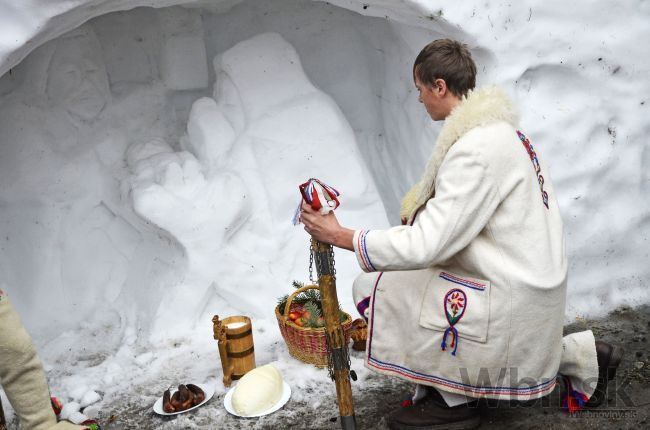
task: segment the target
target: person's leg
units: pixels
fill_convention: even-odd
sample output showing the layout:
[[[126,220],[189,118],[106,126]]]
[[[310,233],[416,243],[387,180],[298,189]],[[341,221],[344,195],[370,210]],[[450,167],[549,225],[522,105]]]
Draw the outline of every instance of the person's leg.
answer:
[[[429,393],[430,388],[424,385],[420,384],[415,384],[412,392],[405,396],[402,400],[401,407],[408,407],[413,405],[417,403],[421,400],[425,398]]]
[[[373,289],[378,279],[381,275],[381,273],[373,272],[375,273],[363,273],[356,277],[353,283],[353,299],[359,313],[368,323],[369,315],[370,297]]]
[[[10,402],[16,413],[23,428],[34,430],[45,430],[54,427],[57,423],[56,417],[52,409],[49,390],[43,368],[32,343],[31,338],[24,328],[17,313],[9,302],[6,296],[1,296],[0,301],[0,381]]]
[[[388,422],[389,428],[395,430],[410,430],[418,428],[437,429],[448,429],[453,428],[472,429],[478,427],[481,421],[480,412],[476,399],[469,399],[464,396],[437,390],[432,387],[416,384],[414,394],[404,401],[401,408],[394,411],[389,415]]]
[[[406,399],[407,403],[402,402],[402,406],[407,405],[415,404],[434,391],[437,392],[444,401],[448,407],[454,407],[463,404],[472,402],[476,400],[475,398],[469,398],[464,395],[447,392],[443,390],[440,390],[420,384],[416,384],[413,394]]]
[[[478,399],[466,397],[465,395],[452,393],[441,390],[437,390],[445,402],[449,407],[454,407],[459,405],[476,401]]]
[[[588,398],[592,395],[595,389],[598,377],[598,367],[595,343],[595,339],[591,330],[575,333],[565,336],[562,340],[562,353],[560,362],[559,373],[564,376],[568,377],[571,383],[573,390],[583,394]]]
[[[606,396],[607,386],[607,380],[612,379],[621,360],[623,352],[622,348],[611,345],[600,341],[596,341],[591,330],[571,334],[564,337],[562,343],[563,348],[559,371],[567,383],[566,407],[570,410],[584,406],[591,407],[600,405]]]
[[[95,421],[90,424],[76,425],[68,421],[61,420],[48,430],[90,430],[101,429]]]
[[[0,399],[0,430],[6,430],[6,420],[4,414],[4,410],[3,410],[1,398]]]

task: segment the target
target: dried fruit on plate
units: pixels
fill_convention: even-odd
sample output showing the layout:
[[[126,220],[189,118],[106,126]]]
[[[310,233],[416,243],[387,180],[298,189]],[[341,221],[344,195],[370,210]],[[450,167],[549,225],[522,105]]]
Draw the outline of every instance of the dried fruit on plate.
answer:
[[[199,404],[205,400],[205,394],[201,388],[193,384],[182,385],[182,384],[178,386],[178,390],[171,395],[169,388],[163,393],[163,411],[167,413],[179,412],[190,408]]]

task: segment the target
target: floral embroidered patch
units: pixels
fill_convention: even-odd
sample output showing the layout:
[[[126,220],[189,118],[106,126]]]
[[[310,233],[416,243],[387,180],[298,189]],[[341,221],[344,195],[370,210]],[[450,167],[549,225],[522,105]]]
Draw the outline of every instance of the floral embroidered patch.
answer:
[[[449,334],[451,333],[452,337],[450,347],[454,348],[451,355],[456,355],[458,344],[458,330],[454,327],[463,316],[467,308],[467,297],[465,292],[459,289],[455,288],[448,291],[445,295],[443,304],[447,321],[448,321],[449,327],[444,331],[443,338],[441,345],[441,349],[445,351],[447,346],[446,341]]]
[[[465,312],[467,300],[465,292],[459,289],[451,289],[445,296],[445,310],[447,319],[450,325],[453,326],[461,319]]]
[[[1,288],[0,290],[0,301],[1,301],[5,298],[6,294]]]

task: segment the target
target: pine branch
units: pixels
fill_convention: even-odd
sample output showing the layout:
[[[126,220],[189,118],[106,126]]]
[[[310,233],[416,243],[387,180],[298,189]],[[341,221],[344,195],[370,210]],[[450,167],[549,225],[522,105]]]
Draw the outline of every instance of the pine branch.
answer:
[[[309,315],[308,319],[305,325],[312,328],[319,328],[323,326],[322,314],[317,302],[309,301],[304,305],[304,309]]]
[[[304,310],[309,312],[312,318],[316,319],[322,316],[321,311],[316,303],[312,301],[308,301],[304,306]]]
[[[303,292],[302,294],[304,294],[304,298],[308,301],[320,302],[321,298],[320,297],[320,291],[317,289],[311,289]]]
[[[296,280],[293,280],[292,282],[292,286],[297,289],[304,287],[304,283],[302,283]]]
[[[287,294],[278,299],[278,308],[280,313],[283,314],[284,314],[286,305],[289,297],[289,295]]]

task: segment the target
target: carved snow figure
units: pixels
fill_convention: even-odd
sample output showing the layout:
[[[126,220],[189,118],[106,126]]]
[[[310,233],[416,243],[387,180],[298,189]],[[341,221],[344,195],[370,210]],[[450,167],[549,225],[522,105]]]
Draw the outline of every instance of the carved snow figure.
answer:
[[[3,104],[0,124],[5,138],[0,146],[0,159],[4,160],[0,174],[3,185],[0,198],[7,206],[0,216],[0,230],[7,243],[0,252],[5,263],[0,267],[18,306],[29,302],[31,312],[40,316],[32,323],[48,336],[86,319],[92,313],[94,304],[101,303],[106,307],[100,319],[122,326],[148,313],[147,308],[135,312],[134,303],[142,303],[151,291],[145,285],[159,280],[152,272],[173,253],[173,246],[166,246],[123,201],[119,188],[120,177],[124,176],[121,156],[127,145],[129,132],[136,126],[122,111],[133,112],[130,99],[116,104],[111,96],[100,45],[91,27],[85,25],[41,47],[26,62],[24,84],[9,96],[11,102]],[[146,260],[156,247],[157,261]],[[128,291],[135,282],[142,290]]]
[[[52,105],[61,107],[75,119],[83,121],[90,121],[96,118],[106,106],[110,98],[107,77],[103,62],[100,56],[101,50],[94,34],[89,27],[82,27],[57,41],[48,70],[47,81],[47,96]]]
[[[373,184],[365,181],[364,166],[357,153],[353,131],[332,99],[313,86],[305,75],[296,50],[277,34],[267,33],[239,43],[214,60],[216,79],[214,98],[200,98],[191,109],[187,133],[181,140],[182,151],[174,152],[168,143],[160,141],[134,145],[129,150],[129,161],[134,173],[133,202],[136,212],[171,234],[185,249],[188,261],[188,271],[183,282],[163,299],[160,316],[182,303],[189,320],[195,320],[205,307],[222,313],[227,303],[237,303],[250,314],[261,314],[268,304],[255,301],[255,291],[274,285],[280,295],[292,276],[304,276],[308,245],[299,230],[291,226],[290,221],[297,203],[297,185],[312,175],[334,183],[349,201],[373,207],[371,223],[385,225],[384,211]],[[328,178],[331,165],[350,173],[344,177]],[[305,263],[295,268],[295,261]]]

